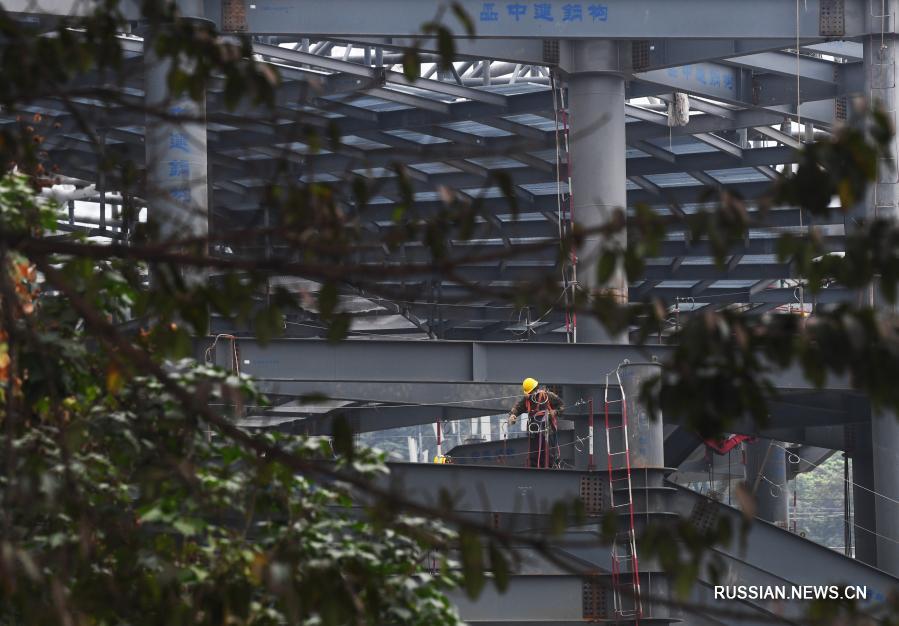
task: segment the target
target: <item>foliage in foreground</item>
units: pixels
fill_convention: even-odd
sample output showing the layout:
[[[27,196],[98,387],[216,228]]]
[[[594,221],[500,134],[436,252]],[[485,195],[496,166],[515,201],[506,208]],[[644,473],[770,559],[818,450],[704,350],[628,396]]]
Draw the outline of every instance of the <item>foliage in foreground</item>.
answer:
[[[451,564],[436,551],[454,539],[453,533],[432,521],[360,505],[348,484],[304,473],[216,434],[180,396],[173,396],[158,377],[141,375],[114,348],[92,341],[67,299],[47,287],[29,260],[4,248],[0,265],[3,325],[0,346],[0,413],[4,436],[0,454],[0,623],[119,624],[456,624],[459,618],[443,593],[460,582]],[[388,473],[379,454],[350,448],[337,455],[328,439],[258,435],[256,441],[284,451],[299,463],[324,462],[343,478],[376,482]],[[164,380],[205,405],[232,407],[236,399],[258,398],[246,378],[185,360],[166,362]],[[7,231],[39,231],[54,207],[38,202],[24,176],[10,174],[0,181],[0,213]],[[113,320],[135,297],[114,267],[74,261],[65,268],[83,284],[99,281],[85,294],[102,314]]]
[[[5,470],[0,480],[3,508],[0,547],[0,623],[115,624],[119,623],[170,624],[456,624],[457,616],[442,592],[458,582],[444,560],[428,552],[453,538],[451,533],[432,521],[404,516],[373,515],[353,504],[347,486],[318,482],[214,435],[210,437],[196,418],[154,380],[138,376],[125,383],[116,374],[95,369],[99,363],[78,338],[56,330],[17,344],[24,380],[6,387],[13,394],[14,422],[6,413],[7,445],[0,454]],[[184,388],[213,402],[226,401],[219,390],[246,385],[221,371],[181,363],[171,366],[171,376]],[[265,437],[300,460],[334,456],[326,440]],[[354,475],[374,479],[387,472],[379,457],[358,450],[351,461],[339,458],[336,466]]]
[[[282,243],[304,250],[302,258],[255,259],[212,252],[240,244],[228,232],[189,246],[157,241],[151,225],[137,225],[127,245],[109,246],[44,236],[56,219],[49,207],[36,203],[30,189],[47,183],[54,168],[40,151],[46,135],[35,115],[3,129],[0,155],[31,177],[7,177],[0,189],[0,292],[3,301],[0,370],[3,374],[0,587],[7,622],[92,623],[451,623],[456,619],[440,591],[459,581],[441,560],[436,574],[424,567],[424,551],[458,544],[465,567],[464,587],[475,595],[485,583],[481,537],[468,528],[457,540],[433,523],[387,514],[383,505],[364,516],[348,504],[355,493],[307,462],[332,452],[303,440],[252,437],[210,419],[232,404],[245,383],[218,371],[189,369],[171,358],[194,352],[190,337],[206,335],[210,310],[229,320],[253,321],[263,339],[280,330],[282,310],[306,304],[280,289],[261,307],[258,296],[272,277],[297,276],[320,282],[316,312],[335,340],[346,335],[351,320],[338,307],[339,294],[347,285],[391,298],[378,279],[419,275],[422,267],[358,265],[350,261],[368,245],[394,250],[410,242],[428,251],[434,272],[479,296],[484,289],[453,274],[467,259],[451,258],[450,239],[476,239],[481,207],[441,188],[443,205],[434,216],[416,213],[414,186],[404,165],[395,163],[398,202],[391,223],[374,243],[344,204],[363,212],[380,185],[353,180],[299,184],[295,166],[279,168],[262,203]],[[871,306],[816,307],[813,318],[752,316],[709,308],[685,322],[673,338],[679,345],[650,400],[682,416],[700,433],[715,436],[748,414],[764,422],[766,402],[776,394],[773,378],[792,365],[817,386],[842,373],[880,405],[899,407],[899,340],[894,319]],[[2,14],[0,21],[11,43],[3,48],[0,97],[5,111],[22,112],[36,99],[94,97],[118,106],[127,71],[118,35],[125,25],[111,0],[77,29],[60,28],[57,37],[36,36]],[[796,172],[785,171],[772,188],[764,210],[794,205],[815,216],[850,212],[864,197],[891,129],[881,116],[868,128],[846,127],[830,141],[803,148]],[[807,237],[779,234],[779,259],[794,263],[812,297],[835,282],[856,290],[876,283],[885,300],[895,299],[899,238],[895,224],[861,215],[844,257],[831,256],[812,228]],[[225,104],[273,105],[278,78],[272,65],[254,62],[248,42],[221,38],[201,25],[178,21],[159,40],[159,55],[192,59],[193,75],[178,71],[170,81],[178,92],[196,96],[224,76]],[[707,244],[720,265],[757,224],[745,201],[724,190],[708,198],[708,208],[685,220],[691,242]],[[641,545],[656,554],[683,591],[695,580],[704,550],[737,530],[704,535],[688,527],[661,529]],[[601,283],[621,265],[637,279],[647,256],[656,256],[664,227],[650,208],[638,206],[627,251],[611,250],[595,268]],[[666,320],[661,302],[628,308],[581,290],[573,306],[616,329],[635,327],[644,340]],[[550,307],[559,303],[558,280],[552,278],[490,291],[490,298]],[[341,476],[358,488],[376,468],[375,459],[343,449]],[[135,193],[138,165],[102,154],[111,186]],[[186,266],[216,268],[215,284],[186,284],[179,271]],[[488,551],[498,587],[509,575],[492,536]],[[92,70],[106,80],[88,94],[74,80]],[[564,259],[584,234],[575,229],[573,238],[548,244]],[[452,57],[452,38],[444,28],[429,26],[440,41],[444,58]],[[170,7],[145,6],[149,20],[173,20]],[[248,242],[273,234],[261,228],[239,232]],[[613,235],[628,224],[622,213],[602,234]],[[60,131],[95,135],[89,121]],[[305,139],[313,154],[326,142],[311,132]],[[339,129],[328,124],[322,134],[339,143]],[[508,193],[510,179],[490,181]],[[121,335],[109,322],[130,324]],[[690,554],[672,549],[675,536]],[[453,508],[430,510],[431,520]],[[409,55],[410,79],[418,62]]]

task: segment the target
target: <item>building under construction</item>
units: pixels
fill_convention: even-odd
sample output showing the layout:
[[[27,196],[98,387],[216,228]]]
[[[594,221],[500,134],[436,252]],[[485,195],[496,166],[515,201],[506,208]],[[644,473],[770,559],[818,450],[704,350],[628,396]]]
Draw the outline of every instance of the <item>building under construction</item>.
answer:
[[[402,192],[390,165],[400,161],[409,173],[418,215],[437,214],[447,191],[479,200],[488,214],[477,222],[477,238],[446,242],[451,254],[497,254],[606,223],[616,208],[647,205],[670,220],[662,249],[636,282],[614,275],[611,290],[622,302],[660,298],[669,316],[652,345],[631,345],[628,335],[611,336],[592,318],[489,298],[489,292],[541,275],[556,277],[562,293],[597,286],[596,272],[583,267],[600,252],[604,240],[588,237],[577,252],[582,273],[553,250],[463,266],[458,274],[484,289],[478,296],[433,272],[428,248],[415,244],[364,249],[357,260],[375,266],[420,264],[421,274],[380,283],[400,299],[348,288],[340,295],[342,308],[354,315],[349,340],[330,344],[313,308],[288,312],[285,337],[261,345],[247,329],[214,319],[214,334],[226,335],[211,353],[218,364],[252,374],[276,406],[247,413],[244,425],[326,435],[336,415],[346,416],[361,440],[396,444],[392,480],[422,502],[434,502],[442,489],[454,495],[457,512],[513,532],[548,527],[554,501],[580,498],[589,522],[566,530],[573,542],[552,562],[521,547],[521,566],[502,595],[490,586],[476,601],[457,599],[463,620],[475,624],[619,622],[764,623],[775,617],[798,622],[806,605],[767,597],[730,601],[739,618],[701,610],[716,605],[713,582],[702,567],[687,610],[673,602],[666,575],[652,559],[640,559],[640,530],[655,521],[685,518],[703,530],[725,519],[741,525],[733,485],[745,480],[756,497],[756,517],[744,541],[714,548],[707,558],[722,560],[726,586],[774,587],[837,584],[867,588],[861,608],[876,617],[899,582],[899,422],[892,413],[873,411],[867,398],[836,378],[818,390],[796,370],[782,373],[764,430],[748,419],[725,440],[704,440],[682,425],[682,415],[651,415],[639,401],[641,386],[673,352],[665,337],[697,310],[731,307],[752,315],[813,315],[817,307],[853,300],[854,292],[835,284],[808,298],[792,268],[775,254],[779,234],[815,230],[833,253],[842,251],[852,217],[813,221],[793,207],[768,211],[721,268],[704,242],[691,241],[681,218],[701,208],[707,190],[726,187],[751,203],[797,160],[797,147],[825,136],[852,115],[858,97],[881,102],[895,125],[899,0],[631,0],[458,3],[471,18],[475,33],[451,10],[441,16],[455,36],[453,64],[439,63],[440,41],[421,31],[441,7],[425,0],[209,0],[183,3],[182,14],[214,22],[220,31],[250,35],[257,60],[275,65],[281,76],[277,116],[257,117],[226,109],[222,92],[183,106],[209,121],[177,123],[187,141],[171,142],[174,121],[147,128],[128,108],[96,104],[108,152],[147,165],[147,184],[169,192],[156,201],[145,196],[146,210],[175,214],[171,159],[187,164],[177,193],[206,212],[172,225],[183,233],[272,223],[261,205],[267,178],[285,157],[299,180],[340,181],[349,171],[379,184],[361,217],[374,241],[392,222]],[[63,130],[45,146],[70,184],[68,217],[58,228],[98,237],[126,239],[116,182],[99,176],[99,158],[67,109],[47,101],[34,109],[57,120]],[[527,376],[553,388],[564,400],[554,470],[530,467],[526,422],[510,426],[505,419]],[[841,527],[840,545],[822,545],[805,534],[793,482],[839,462],[838,507],[826,511]],[[151,103],[167,101],[167,66],[146,54],[138,23],[122,37],[132,69],[127,95]],[[300,117],[336,124],[341,140],[321,151],[284,137],[295,136]],[[893,170],[875,183],[868,209],[887,215],[899,211],[899,179]],[[35,22],[73,11],[77,3],[57,0],[40,10],[17,0],[6,7]],[[598,521],[611,510],[619,515],[618,533],[611,548],[598,542]],[[404,52],[413,46],[420,50],[420,78],[411,81],[403,71]],[[517,210],[495,183],[498,173],[510,182]],[[275,241],[242,250],[260,256],[278,251]],[[324,394],[329,401],[303,402],[310,394]],[[213,342],[199,337],[199,355]]]

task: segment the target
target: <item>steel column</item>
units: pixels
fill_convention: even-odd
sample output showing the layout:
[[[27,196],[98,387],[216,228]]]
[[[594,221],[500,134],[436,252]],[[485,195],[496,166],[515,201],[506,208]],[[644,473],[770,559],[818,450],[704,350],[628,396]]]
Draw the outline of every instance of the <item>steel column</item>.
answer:
[[[640,400],[644,384],[661,375],[661,366],[657,363],[625,364],[619,371],[627,419],[627,430],[630,464],[631,468],[658,468],[665,467],[663,422],[660,412],[653,414],[648,411],[644,402]]]
[[[894,413],[874,409],[872,413],[870,447],[855,457],[859,460],[856,482],[866,478],[867,487],[877,493],[860,494],[856,505],[857,551],[870,558],[871,546],[864,543],[864,534],[876,545],[876,563],[879,568],[894,574],[899,573],[899,528],[899,473],[896,462],[897,448],[899,444],[899,424]],[[895,130],[897,121],[897,51],[899,47],[899,35],[892,33],[896,28],[895,19],[899,5],[897,0],[880,1],[869,0],[869,32],[873,34],[866,37],[864,45],[865,88],[869,106],[884,111]],[[899,171],[897,167],[897,138],[893,137],[879,159],[877,178],[869,193],[865,214],[867,218],[899,219]],[[873,304],[896,315],[896,306],[883,301],[875,286],[873,290]],[[872,507],[873,517],[859,520],[859,513],[870,515]],[[876,535],[861,529],[866,522]]]
[[[148,203],[148,219],[158,227],[162,239],[206,236],[208,232],[207,139],[205,97],[198,102],[185,95],[177,95],[170,92],[167,79],[172,67],[172,59],[161,59],[156,53],[153,45],[155,33],[148,33],[144,56],[146,104],[148,108],[145,137],[147,180],[145,193]],[[201,8],[185,6],[182,11],[188,15],[200,14]]]
[[[788,507],[786,465],[786,457],[782,442],[764,439],[747,445],[746,466],[746,479],[755,496],[757,505],[756,517],[786,529],[788,521]]]
[[[608,224],[617,209],[624,209],[627,204],[626,177],[625,104],[625,80],[618,72],[618,46],[614,41],[575,42],[570,45],[570,67],[575,71],[569,76],[570,146],[570,161],[572,192],[572,220],[583,228],[589,230]],[[604,284],[598,284],[595,267],[606,246],[626,247],[626,231],[620,233],[612,239],[605,239],[597,233],[589,234],[578,251],[580,284],[589,293],[606,290],[623,303],[627,303],[627,281],[622,266],[617,267],[611,279]],[[578,341],[626,343],[626,336],[611,337],[596,319],[583,314],[578,320]]]
[[[874,494],[874,506],[876,522],[877,567],[899,577],[899,461],[899,422],[894,412],[882,411],[875,411],[872,416],[872,454]]]
[[[855,548],[855,558],[870,565],[876,565],[877,559],[875,496],[872,494],[875,489],[873,456],[870,443],[871,429],[866,426],[858,429],[857,434],[857,446],[852,452],[852,488],[853,529]]]
[[[864,45],[864,85],[869,107],[881,109],[889,118],[894,129],[897,120],[896,111],[897,47],[899,36],[887,33],[882,36],[878,34],[866,37]],[[891,141],[885,153],[879,155],[879,163],[877,180],[870,190],[866,213],[868,217],[896,218],[899,205],[899,173],[896,168],[897,148],[897,140],[895,136]],[[881,2],[872,2],[872,10],[876,9],[878,15],[881,10]],[[893,28],[892,20],[888,17],[886,28]],[[887,11],[891,7],[895,8],[895,2],[891,1],[887,3]],[[877,24],[872,24],[872,30],[878,26],[879,19]]]

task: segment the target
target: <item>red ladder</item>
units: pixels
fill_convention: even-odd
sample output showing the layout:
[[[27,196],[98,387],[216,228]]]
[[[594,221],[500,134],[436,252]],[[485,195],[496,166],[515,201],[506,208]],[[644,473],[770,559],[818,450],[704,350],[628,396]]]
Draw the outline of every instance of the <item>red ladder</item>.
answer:
[[[607,375],[604,396],[604,410],[610,506],[613,510],[627,507],[628,529],[617,531],[612,546],[612,574],[614,610],[617,617],[633,617],[636,623],[643,614],[636,543],[635,520],[628,437],[626,402],[622,392],[621,407],[621,425],[611,425],[609,416],[608,379]],[[624,457],[624,469],[613,469],[613,461],[614,457]],[[616,489],[619,493],[619,498],[616,502]],[[616,437],[611,436],[613,431],[617,433]]]

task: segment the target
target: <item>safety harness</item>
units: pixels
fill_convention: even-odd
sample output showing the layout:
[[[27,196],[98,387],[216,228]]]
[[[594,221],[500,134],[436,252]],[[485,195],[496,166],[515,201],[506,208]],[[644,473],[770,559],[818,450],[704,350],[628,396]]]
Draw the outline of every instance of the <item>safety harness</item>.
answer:
[[[537,468],[549,468],[550,426],[553,432],[557,432],[558,424],[557,416],[553,413],[548,394],[545,390],[538,390],[526,396],[525,405],[529,417],[528,428],[529,434],[538,434]],[[531,464],[532,446],[530,435],[527,442],[529,447],[527,460],[528,468]],[[560,457],[560,447],[556,437],[556,457]]]

